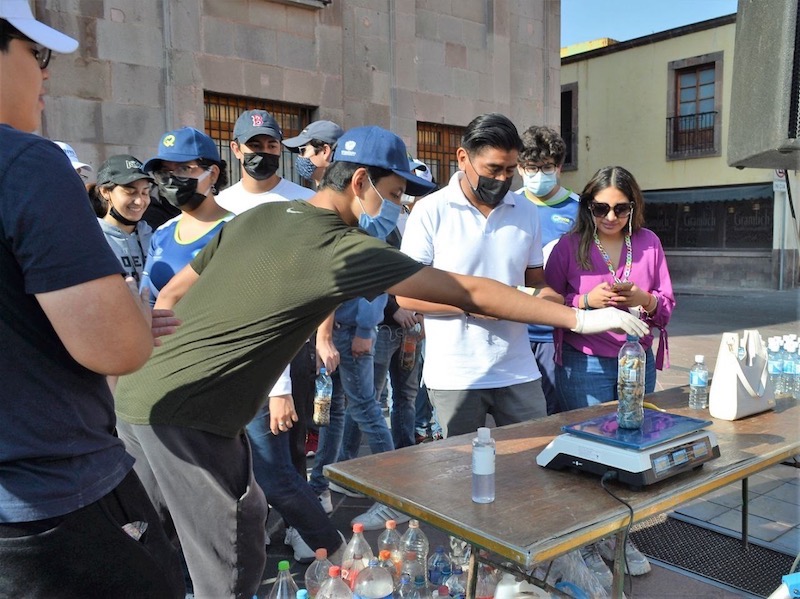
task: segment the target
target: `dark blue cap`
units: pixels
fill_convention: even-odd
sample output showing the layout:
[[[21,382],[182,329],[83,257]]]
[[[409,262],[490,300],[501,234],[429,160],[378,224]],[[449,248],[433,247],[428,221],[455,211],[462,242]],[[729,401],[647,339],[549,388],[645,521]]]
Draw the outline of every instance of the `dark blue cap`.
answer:
[[[157,156],[148,160],[141,169],[148,173],[158,169],[161,161],[186,162],[202,158],[219,163],[221,159],[216,143],[207,135],[196,129],[189,127],[184,127],[179,129],[167,132],[163,135],[159,143]]]
[[[435,185],[417,176],[411,172],[406,147],[401,138],[388,130],[375,126],[365,126],[351,129],[346,132],[339,138],[333,160],[353,163],[386,169],[403,178],[407,181],[406,194],[414,196],[421,196],[434,189]]]

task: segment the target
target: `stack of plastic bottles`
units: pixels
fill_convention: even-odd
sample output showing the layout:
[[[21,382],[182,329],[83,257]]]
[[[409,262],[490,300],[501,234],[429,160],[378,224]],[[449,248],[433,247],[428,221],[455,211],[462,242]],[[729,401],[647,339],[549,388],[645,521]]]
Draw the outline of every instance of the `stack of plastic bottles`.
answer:
[[[768,339],[768,371],[770,380],[773,385],[775,397],[785,397],[800,399],[800,354],[798,350],[797,334],[788,334],[781,336],[776,336]]]

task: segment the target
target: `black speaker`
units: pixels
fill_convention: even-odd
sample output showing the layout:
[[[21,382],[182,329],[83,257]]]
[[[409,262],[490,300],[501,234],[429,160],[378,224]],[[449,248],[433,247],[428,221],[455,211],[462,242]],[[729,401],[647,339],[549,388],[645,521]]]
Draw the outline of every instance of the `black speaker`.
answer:
[[[739,0],[737,13],[730,110],[727,160],[729,165],[737,167],[800,169],[800,21],[799,0]]]

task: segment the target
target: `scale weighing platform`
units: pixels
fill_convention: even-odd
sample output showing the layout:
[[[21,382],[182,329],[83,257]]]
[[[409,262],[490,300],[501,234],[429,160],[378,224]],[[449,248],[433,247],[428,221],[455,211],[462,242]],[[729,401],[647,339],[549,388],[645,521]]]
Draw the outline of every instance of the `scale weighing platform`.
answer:
[[[579,423],[562,426],[563,434],[553,439],[536,458],[537,464],[544,467],[559,470],[569,468],[601,475],[609,471],[617,471],[618,480],[636,489],[696,468],[720,455],[719,448],[714,433],[703,429],[713,423],[709,421],[644,408],[644,420],[641,429],[619,429],[616,420],[616,412]]]

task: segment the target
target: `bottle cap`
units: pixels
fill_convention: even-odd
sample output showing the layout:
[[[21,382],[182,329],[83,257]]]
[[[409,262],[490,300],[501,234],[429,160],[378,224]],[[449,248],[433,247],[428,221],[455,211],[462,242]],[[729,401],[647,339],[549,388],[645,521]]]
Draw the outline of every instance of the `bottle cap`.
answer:
[[[334,565],[329,568],[328,574],[329,573],[329,578],[337,578],[341,577],[341,567],[339,566]]]
[[[368,567],[377,567],[378,565],[378,559],[374,558],[369,559],[368,562]]]
[[[699,363],[703,363],[704,361],[704,355],[703,355],[697,354],[699,355],[695,355],[694,360],[695,358],[695,362]]]
[[[308,599],[308,593],[307,589],[299,589],[296,594],[296,599]]]
[[[319,373],[322,374],[326,374],[326,369],[323,365],[320,369]]]
[[[478,436],[478,440],[483,441],[487,441],[491,438],[490,431],[489,427],[479,427],[477,430]]]
[[[634,341],[638,342],[639,338],[639,337],[635,335],[627,334],[627,341]]]
[[[284,571],[288,571],[290,568],[290,562],[286,560],[283,560],[278,563],[278,570],[279,572]]]
[[[385,525],[386,529],[388,529],[392,530],[396,529],[396,521],[392,519],[386,521]]]
[[[364,529],[364,525],[361,523],[357,523],[353,524],[353,532],[356,533],[363,533]]]
[[[391,557],[391,552],[388,550],[384,549],[379,551],[379,558],[381,561],[385,561],[390,559]]]
[[[409,528],[419,528],[419,521],[415,519],[411,519],[409,522]]]
[[[327,559],[327,557],[328,553],[326,548],[320,548],[316,549],[315,554],[316,559],[321,560]]]

